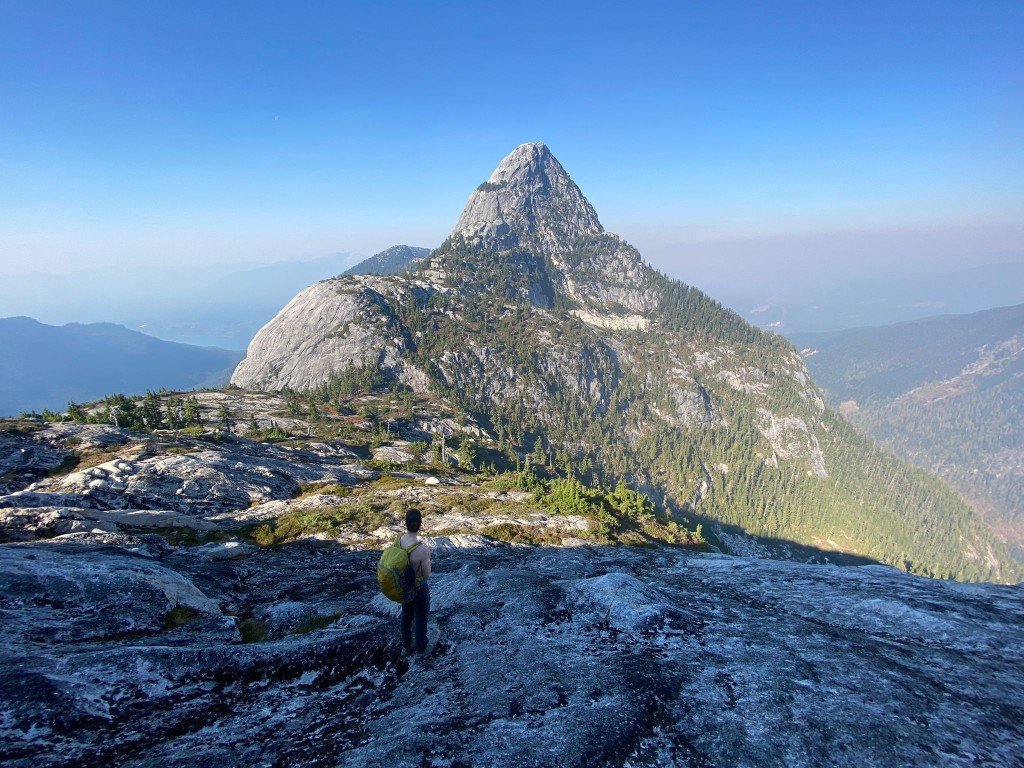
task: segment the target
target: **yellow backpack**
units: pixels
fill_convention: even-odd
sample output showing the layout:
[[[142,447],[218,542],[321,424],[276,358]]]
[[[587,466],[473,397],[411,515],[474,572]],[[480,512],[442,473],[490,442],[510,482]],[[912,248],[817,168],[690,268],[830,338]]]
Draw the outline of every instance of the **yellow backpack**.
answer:
[[[377,567],[378,580],[381,590],[386,597],[395,602],[405,604],[413,601],[418,591],[418,586],[415,570],[410,561],[410,555],[422,542],[418,542],[407,548],[401,547],[401,534],[395,543],[384,549]]]

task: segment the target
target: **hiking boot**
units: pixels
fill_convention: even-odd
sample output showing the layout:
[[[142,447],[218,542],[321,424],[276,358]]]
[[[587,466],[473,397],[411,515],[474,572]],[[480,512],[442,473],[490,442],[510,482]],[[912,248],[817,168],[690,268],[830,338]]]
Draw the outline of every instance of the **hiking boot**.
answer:
[[[405,658],[413,655],[414,653],[414,648],[415,647],[411,646],[401,648],[401,657]]]
[[[424,659],[430,656],[434,651],[436,646],[436,642],[430,642],[425,648],[422,652],[417,652],[414,656],[418,659]]]

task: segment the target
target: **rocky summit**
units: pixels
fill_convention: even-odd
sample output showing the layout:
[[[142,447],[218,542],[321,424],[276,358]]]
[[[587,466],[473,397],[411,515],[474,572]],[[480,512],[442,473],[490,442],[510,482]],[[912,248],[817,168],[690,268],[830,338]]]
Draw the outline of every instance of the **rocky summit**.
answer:
[[[681,525],[701,524],[709,540],[724,551],[796,559],[835,559],[850,555],[891,564],[919,574],[970,580],[1017,581],[1020,568],[990,528],[947,486],[886,454],[828,407],[796,350],[784,339],[759,331],[694,288],[659,274],[624,240],[604,230],[592,206],[545,145],[518,146],[472,194],[446,242],[406,273],[387,276],[346,276],[321,282],[300,293],[255,337],[231,380],[236,387],[261,391],[292,390],[326,404],[325,391],[356,369],[371,368],[397,388],[440,398],[499,438],[511,465],[532,456],[570,476],[613,488],[620,480],[645,493]]]
[[[592,206],[547,147],[543,143],[522,144],[503,160],[488,179],[473,192],[455,226],[452,234],[464,237],[467,241],[490,249],[503,250],[521,246],[534,248],[542,253],[553,254],[567,251],[579,236],[600,234],[604,231]]]

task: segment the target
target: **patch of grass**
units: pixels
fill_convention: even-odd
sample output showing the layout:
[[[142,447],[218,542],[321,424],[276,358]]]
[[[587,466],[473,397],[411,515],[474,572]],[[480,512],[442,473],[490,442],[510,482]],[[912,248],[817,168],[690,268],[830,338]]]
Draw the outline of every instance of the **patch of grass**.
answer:
[[[331,495],[345,497],[352,495],[352,488],[336,484],[326,483],[320,483],[302,484],[300,483],[297,490],[297,498],[304,498],[316,495]]]
[[[30,419],[12,418],[0,419],[0,431],[4,431],[24,435],[30,435],[43,429],[46,425],[41,421]]]
[[[382,474],[379,478],[369,483],[367,486],[377,491],[394,490],[400,488],[404,488],[419,482],[411,478],[396,477],[390,474]]]
[[[306,634],[326,627],[333,623],[340,617],[341,613],[337,613],[332,616],[316,615],[306,616],[291,630],[291,634]]]
[[[261,622],[252,618],[243,618],[238,620],[238,628],[243,643],[253,643],[262,642],[266,636],[266,626]]]
[[[60,464],[52,468],[48,472],[48,476],[55,477],[69,473],[79,465],[80,461],[79,457],[72,454],[70,454],[62,460]]]
[[[467,493],[456,493],[448,496],[447,506],[454,511],[457,509],[467,514],[481,514],[491,509],[495,506],[495,502],[491,499]],[[507,505],[501,505],[500,508],[503,512],[510,507]]]
[[[253,532],[253,538],[263,547],[319,533],[334,537],[346,532],[368,532],[392,522],[392,517],[386,513],[388,506],[375,504],[364,502],[333,506],[312,510],[294,510],[287,512],[277,519],[272,528],[268,525],[259,526]]]
[[[168,612],[165,617],[164,630],[172,630],[193,622],[201,618],[203,614],[189,607],[185,606],[177,605]]]
[[[537,545],[558,545],[562,543],[561,535],[543,531],[531,526],[508,523],[499,523],[485,528],[482,533],[492,539],[509,543]]]
[[[123,458],[122,453],[115,451],[98,451],[94,453],[80,454],[77,469],[82,470],[94,467],[118,459]]]

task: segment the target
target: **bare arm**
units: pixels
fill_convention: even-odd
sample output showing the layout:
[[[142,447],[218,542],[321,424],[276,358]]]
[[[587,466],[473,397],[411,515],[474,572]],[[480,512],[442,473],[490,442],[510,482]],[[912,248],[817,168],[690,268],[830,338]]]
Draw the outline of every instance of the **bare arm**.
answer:
[[[416,562],[420,576],[424,579],[428,579],[431,574],[431,549],[426,543],[422,543],[414,552],[413,558]]]

